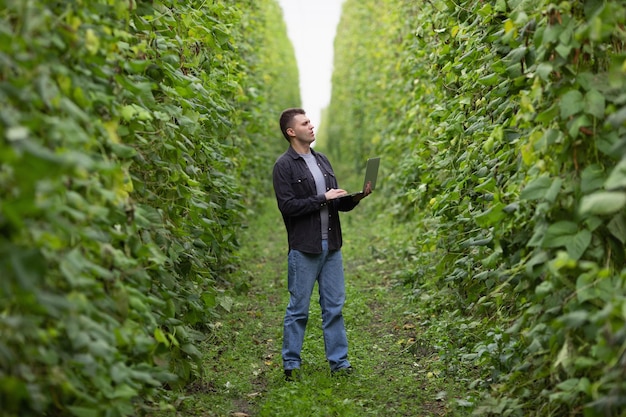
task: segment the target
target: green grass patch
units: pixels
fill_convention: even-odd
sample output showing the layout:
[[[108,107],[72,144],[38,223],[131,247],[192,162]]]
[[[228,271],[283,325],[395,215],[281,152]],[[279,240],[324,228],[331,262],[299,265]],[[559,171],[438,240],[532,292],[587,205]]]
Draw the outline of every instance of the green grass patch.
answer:
[[[320,309],[315,291],[312,299],[310,317],[302,353],[303,365],[296,382],[286,382],[283,377],[281,355],[283,313],[288,300],[286,285],[286,266],[287,244],[282,220],[273,200],[267,200],[254,214],[242,238],[241,263],[234,279],[235,287],[224,291],[222,315],[204,346],[204,376],[186,388],[187,396],[178,407],[179,415],[224,416],[426,416],[465,415],[469,413],[463,406],[471,369],[458,372],[459,361],[443,361],[441,356],[452,357],[453,344],[443,335],[436,335],[445,325],[437,323],[438,316],[429,310],[420,314],[419,297],[406,297],[413,290],[402,285],[395,272],[403,268],[402,252],[390,246],[404,230],[393,228],[389,218],[377,214],[372,200],[365,200],[353,212],[342,214],[344,234],[344,265],[346,272],[347,300],[344,313],[350,346],[349,358],[356,372],[351,376],[341,377],[331,375],[324,354]]]

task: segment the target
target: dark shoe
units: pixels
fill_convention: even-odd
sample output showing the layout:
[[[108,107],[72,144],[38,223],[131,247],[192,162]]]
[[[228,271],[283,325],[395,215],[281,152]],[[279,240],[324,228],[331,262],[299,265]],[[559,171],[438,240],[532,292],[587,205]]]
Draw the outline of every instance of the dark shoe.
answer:
[[[285,369],[284,372],[285,380],[289,382],[290,382],[294,381],[297,377],[299,372],[299,369],[295,368],[296,369]]]
[[[332,376],[341,377],[346,377],[350,376],[354,374],[354,368],[351,366],[347,366],[349,367],[346,367],[334,370],[331,372]]]

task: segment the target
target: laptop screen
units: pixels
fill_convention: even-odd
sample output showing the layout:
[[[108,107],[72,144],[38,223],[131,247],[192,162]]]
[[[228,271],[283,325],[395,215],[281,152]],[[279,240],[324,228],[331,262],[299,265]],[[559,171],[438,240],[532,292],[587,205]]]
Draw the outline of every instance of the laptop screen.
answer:
[[[371,190],[375,189],[377,178],[380,161],[380,157],[369,158],[366,164],[366,169],[364,181],[362,190],[364,191],[368,182],[372,183],[371,184]]]

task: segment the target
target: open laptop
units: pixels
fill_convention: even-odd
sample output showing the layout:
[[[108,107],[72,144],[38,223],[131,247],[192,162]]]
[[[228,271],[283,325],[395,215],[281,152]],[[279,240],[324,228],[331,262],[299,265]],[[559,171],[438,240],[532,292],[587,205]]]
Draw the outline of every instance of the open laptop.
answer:
[[[371,185],[372,192],[375,189],[377,178],[380,161],[380,157],[374,157],[368,159],[366,165],[365,175],[363,184],[363,188],[361,191],[350,193],[346,195],[339,197],[339,199],[351,198],[358,195],[363,194],[368,183],[368,181]]]

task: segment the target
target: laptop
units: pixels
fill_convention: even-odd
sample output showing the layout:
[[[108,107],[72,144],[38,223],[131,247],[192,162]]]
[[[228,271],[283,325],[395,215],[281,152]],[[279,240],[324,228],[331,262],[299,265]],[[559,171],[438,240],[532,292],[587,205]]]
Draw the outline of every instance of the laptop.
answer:
[[[363,185],[363,189],[360,191],[351,193],[344,195],[338,198],[341,199],[351,198],[358,195],[363,194],[368,183],[368,181],[371,185],[372,192],[375,189],[377,178],[380,161],[380,157],[374,157],[368,159],[366,165],[365,175]]]

